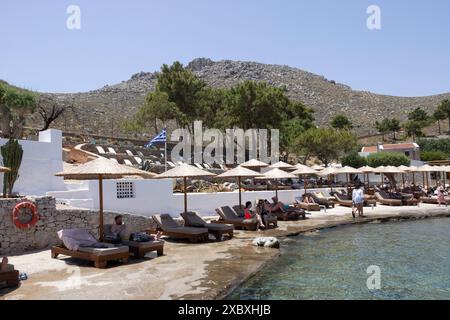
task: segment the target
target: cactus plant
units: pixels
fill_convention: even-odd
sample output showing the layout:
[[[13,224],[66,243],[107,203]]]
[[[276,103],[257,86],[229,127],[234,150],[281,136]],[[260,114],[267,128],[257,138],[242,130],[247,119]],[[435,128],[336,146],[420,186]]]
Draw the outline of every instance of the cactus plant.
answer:
[[[4,173],[3,188],[3,197],[11,197],[14,185],[19,176],[19,170],[21,165],[23,154],[23,150],[17,139],[11,138],[5,145],[1,147],[1,153],[3,160],[3,165],[11,169],[11,172]]]

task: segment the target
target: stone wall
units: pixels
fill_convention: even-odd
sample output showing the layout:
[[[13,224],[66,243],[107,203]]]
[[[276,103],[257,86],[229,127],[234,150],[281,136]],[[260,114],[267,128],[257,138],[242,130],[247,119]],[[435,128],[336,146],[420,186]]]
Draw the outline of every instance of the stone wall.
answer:
[[[39,197],[37,198],[5,199],[0,199],[0,255],[13,254],[20,254],[30,251],[49,248],[51,246],[60,243],[56,233],[62,229],[79,228],[88,229],[94,236],[98,237],[98,224],[99,220],[98,211],[81,209],[57,209],[55,199],[51,197]],[[37,224],[28,230],[21,230],[15,227],[12,221],[12,213],[14,206],[23,201],[32,201],[37,207],[40,218]],[[124,222],[128,225],[132,231],[140,231],[155,228],[154,223],[150,218],[120,213],[124,218]],[[105,223],[113,223],[115,216],[119,213],[109,212],[105,212]]]

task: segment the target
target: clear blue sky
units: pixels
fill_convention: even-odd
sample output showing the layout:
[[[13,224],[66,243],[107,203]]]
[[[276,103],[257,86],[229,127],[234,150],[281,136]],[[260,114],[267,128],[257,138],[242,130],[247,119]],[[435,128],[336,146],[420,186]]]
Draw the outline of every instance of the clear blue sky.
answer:
[[[450,0],[415,1],[401,0],[316,0],[312,1],[288,0],[145,0],[114,1],[100,0],[41,0],[37,1],[3,0],[0,9],[0,78],[13,84],[40,91],[55,92],[76,92],[90,90],[129,79],[132,74],[142,71],[157,71],[162,64],[178,60],[186,64],[195,57],[208,57],[214,60],[229,59],[288,65],[306,70],[349,85],[355,89],[395,95],[418,96],[450,92]],[[372,32],[366,28],[367,6],[375,4],[381,8],[382,30]],[[71,3],[81,7],[81,30],[71,31],[66,28],[67,8]]]

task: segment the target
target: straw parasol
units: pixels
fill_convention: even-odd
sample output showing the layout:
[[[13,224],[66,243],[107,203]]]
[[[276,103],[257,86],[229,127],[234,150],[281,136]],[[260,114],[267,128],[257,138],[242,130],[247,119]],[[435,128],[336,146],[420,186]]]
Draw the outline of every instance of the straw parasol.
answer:
[[[369,174],[374,172],[374,168],[371,167],[366,165],[366,166],[359,168],[360,172],[363,173],[364,179],[364,183],[366,183],[366,175],[367,177],[367,181],[368,187],[370,187]]]
[[[337,169],[337,173],[340,174],[345,174],[346,176],[347,182],[347,186],[351,185],[350,184],[349,181],[349,175],[352,174],[357,174],[361,173],[361,171],[352,167],[348,166],[347,166]]]
[[[280,161],[276,163],[269,166],[269,168],[273,169],[276,168],[283,170],[293,170],[297,169],[293,166],[289,164],[282,161]]]
[[[313,169],[319,171],[326,169],[325,167],[319,165],[315,165],[311,167]]]
[[[241,164],[240,166],[246,168],[261,168],[270,166],[267,163],[260,161],[256,159],[252,159],[248,161]]]
[[[294,174],[286,172],[278,168],[275,168],[265,173],[264,174],[264,175],[260,177],[256,177],[256,179],[273,180],[278,181],[276,180],[283,179],[292,179],[297,177]],[[276,196],[278,199],[278,185],[276,182],[275,185]]]
[[[187,164],[183,164],[170,170],[156,176],[157,179],[172,178],[183,178],[184,182],[184,212],[187,213],[187,178],[194,178],[211,177],[216,175],[209,172]]]
[[[403,171],[402,174],[402,178],[403,188],[405,188],[405,173],[407,172],[411,172],[411,167],[406,166],[402,165],[400,166],[397,167],[397,168]]]
[[[241,193],[241,178],[252,178],[260,176],[262,176],[262,174],[252,170],[239,166],[235,168],[225,172],[217,176],[217,178],[237,178],[238,180],[239,196],[239,204],[241,208],[242,206]]]
[[[434,168],[437,168],[429,165],[422,165],[424,166],[415,167],[414,171],[417,172],[422,172],[423,177],[423,181],[425,185],[425,175],[426,177],[426,184],[428,188],[429,186],[428,174],[425,173],[439,171]]]
[[[322,168],[323,170],[318,172],[317,174],[321,176],[325,176],[329,177],[331,176],[335,177],[334,176],[339,173],[338,172],[339,168],[331,167],[325,167],[327,168]],[[329,180],[328,178],[329,182],[330,191],[333,191],[333,182],[330,178]]]
[[[153,178],[155,174],[133,168],[128,166],[122,165],[105,158],[100,158],[72,168],[66,171],[54,174],[68,179],[79,180],[99,180],[99,223],[100,241],[102,241],[104,236],[103,231],[103,179],[119,179],[125,176],[137,176],[145,178]]]
[[[296,164],[298,165],[295,165],[296,170],[292,172],[292,174],[301,176],[308,175],[318,175],[318,172],[315,170],[305,165],[300,164]],[[306,194],[307,184],[306,180],[305,179],[304,182],[304,188]]]

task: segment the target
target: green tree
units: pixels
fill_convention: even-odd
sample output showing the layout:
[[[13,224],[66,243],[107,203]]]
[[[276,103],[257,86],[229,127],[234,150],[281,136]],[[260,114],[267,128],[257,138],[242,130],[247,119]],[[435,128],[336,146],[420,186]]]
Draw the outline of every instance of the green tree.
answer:
[[[24,127],[27,115],[34,112],[37,104],[37,95],[28,91],[17,89],[5,84],[0,83],[0,125],[4,138],[22,138],[23,132],[23,127]]]
[[[423,122],[419,122],[413,121],[410,120],[410,121],[405,122],[403,126],[406,134],[408,137],[412,137],[414,141],[418,138],[425,136],[422,130],[424,128],[424,124]]]
[[[288,109],[290,102],[285,93],[285,89],[272,87],[264,82],[246,81],[231,88],[227,93],[225,99],[225,106],[218,115],[218,123],[220,123],[222,128],[229,128],[236,126],[245,130],[253,128],[279,128],[283,120],[283,111]]]
[[[410,164],[410,159],[403,154],[399,153],[389,152],[381,152],[379,153],[374,153],[368,156],[367,159],[367,164],[372,167],[387,166],[409,166]]]
[[[421,154],[421,160],[424,161],[431,161],[442,160],[446,160],[448,159],[448,155],[444,152],[440,151],[422,151]]]
[[[178,120],[182,126],[184,126],[192,130],[192,126],[194,121],[202,118],[203,114],[202,105],[200,101],[202,93],[206,86],[205,82],[197,77],[190,71],[183,66],[180,62],[176,62],[169,66],[165,64],[161,67],[161,71],[157,76],[156,91],[166,93],[169,101],[175,103],[181,115]]]
[[[389,120],[391,121],[390,122],[388,127],[389,131],[393,133],[393,139],[396,140],[396,134],[401,128],[399,119],[393,118]]]
[[[335,129],[351,129],[353,128],[353,124],[352,123],[347,116],[341,114],[333,117],[331,121],[331,126]]]
[[[353,151],[344,156],[341,161],[343,167],[344,166],[349,166],[357,169],[363,167],[367,165],[367,161],[365,157],[360,156],[357,151]]]
[[[417,143],[418,143],[422,152],[425,151],[425,152],[430,151],[437,151],[444,152],[446,155],[450,155],[450,139],[419,139]]]
[[[157,134],[162,128],[158,126],[158,121],[162,122],[162,127],[166,127],[167,121],[174,120],[178,123],[185,123],[186,121],[183,114],[179,110],[176,104],[170,101],[167,94],[168,93],[156,91],[147,95],[145,102],[131,120],[124,123],[124,129],[129,132],[139,132],[147,130],[151,126]]]
[[[416,122],[423,122],[425,123],[429,121],[430,120],[430,116],[428,115],[426,111],[419,107],[418,107],[408,114],[408,120]]]
[[[446,114],[445,118],[440,118],[440,120],[445,120],[443,119],[448,118],[449,124],[449,131],[450,129],[450,100],[448,99],[446,99],[442,101],[438,107],[437,111],[441,117],[443,115],[441,114]]]
[[[327,165],[334,160],[339,160],[342,156],[356,148],[357,144],[357,138],[355,134],[347,130],[338,130],[331,128],[313,128],[306,131],[297,138],[295,148],[298,154],[303,154],[309,156],[315,156],[323,163]]]
[[[388,118],[384,118],[381,122],[376,121],[375,123],[375,127],[382,135],[382,140],[385,141],[385,136],[390,130],[390,121]]]

